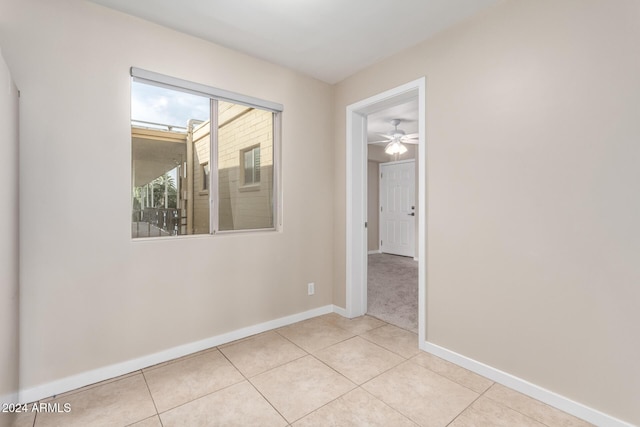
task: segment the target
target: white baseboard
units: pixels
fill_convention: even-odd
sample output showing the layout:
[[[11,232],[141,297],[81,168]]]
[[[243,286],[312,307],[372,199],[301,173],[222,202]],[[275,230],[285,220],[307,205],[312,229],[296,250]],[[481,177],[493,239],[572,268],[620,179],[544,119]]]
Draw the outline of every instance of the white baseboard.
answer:
[[[382,253],[380,249],[376,250],[374,250],[368,251],[368,253],[369,255],[374,254],[378,254]]]
[[[19,402],[18,395],[18,392],[7,394],[0,396],[0,403],[5,404],[12,404],[10,403],[16,404]]]
[[[634,427],[633,425],[606,414],[541,387],[515,376],[434,344],[426,341],[420,344],[420,349],[460,366],[547,404],[598,426],[619,427]]]
[[[333,305],[333,312],[342,316],[343,317],[348,318],[346,309],[343,308],[335,305]]]
[[[198,341],[182,345],[152,354],[127,361],[84,372],[30,388],[19,390],[19,403],[29,403],[102,381],[120,376],[138,370],[157,364],[253,335],[315,317],[335,311],[336,307],[331,304],[318,308],[254,325]]]

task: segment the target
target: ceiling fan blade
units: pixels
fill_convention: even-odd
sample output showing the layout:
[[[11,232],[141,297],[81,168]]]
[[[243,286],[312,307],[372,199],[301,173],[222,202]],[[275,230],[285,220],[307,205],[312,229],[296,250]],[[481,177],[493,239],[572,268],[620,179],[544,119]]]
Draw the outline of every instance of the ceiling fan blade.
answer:
[[[388,140],[382,140],[378,141],[373,141],[367,142],[370,144],[383,143],[387,143],[391,141]]]
[[[402,140],[401,142],[404,144],[410,144],[415,145],[419,144],[419,141],[417,140]]]
[[[418,133],[414,133],[410,134],[404,135],[404,138],[416,139],[420,136],[419,135]]]
[[[393,135],[386,134],[380,133],[378,133],[378,135],[389,139],[390,140],[394,139],[393,138]]]

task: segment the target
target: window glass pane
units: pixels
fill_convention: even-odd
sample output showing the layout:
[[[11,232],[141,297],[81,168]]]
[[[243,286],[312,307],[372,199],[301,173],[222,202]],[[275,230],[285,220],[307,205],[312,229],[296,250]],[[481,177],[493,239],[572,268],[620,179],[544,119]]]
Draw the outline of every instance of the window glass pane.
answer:
[[[221,101],[218,105],[218,141],[219,227],[220,231],[274,228],[273,188],[273,112]]]
[[[210,155],[210,121],[207,120],[192,127],[187,139],[188,149],[191,149],[192,155],[192,165],[187,168],[193,170],[192,199],[191,203],[188,202],[189,210],[187,216],[187,222],[190,226],[193,234],[206,234],[210,232],[210,204],[209,193],[206,189],[208,184],[204,183],[210,178],[206,173],[204,165],[209,163]]]
[[[261,107],[252,107],[189,93],[178,88],[168,89],[137,75],[132,82],[131,111],[132,159],[132,237],[154,237],[210,233],[217,230],[225,231],[275,228],[274,189],[274,113]],[[217,111],[217,129],[211,129],[211,111]],[[210,164],[212,152],[217,152],[217,158]],[[212,231],[211,224],[218,227]]]
[[[202,195],[204,171],[202,165],[209,162],[209,120],[210,102],[208,98],[137,82],[132,82],[131,111],[132,158],[132,237],[149,237],[209,233],[209,210],[208,193]]]

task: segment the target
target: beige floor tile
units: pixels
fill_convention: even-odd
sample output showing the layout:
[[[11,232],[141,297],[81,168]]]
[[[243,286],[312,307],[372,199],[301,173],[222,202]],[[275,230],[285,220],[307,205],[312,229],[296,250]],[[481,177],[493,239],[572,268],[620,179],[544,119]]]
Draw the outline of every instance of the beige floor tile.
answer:
[[[40,400],[40,402],[46,403],[54,400],[55,399],[65,398],[73,394],[86,391],[92,388],[100,386],[136,375],[140,374],[142,370],[136,370],[136,371],[102,381],[79,388],[50,397]]]
[[[61,426],[65,427],[82,426],[124,426],[144,419],[154,415],[156,411],[142,374],[136,374],[117,381],[113,381],[84,391],[63,397],[57,398],[47,403],[52,404],[59,403],[62,408],[66,402],[70,405],[70,412],[64,413],[41,412],[37,414],[35,427]]]
[[[494,384],[485,394],[485,396],[503,405],[513,409],[538,421],[549,426],[568,427],[583,427],[592,426],[592,424],[566,413],[511,389],[500,384]]]
[[[232,345],[220,348],[220,350],[234,365],[238,369],[247,377],[251,377],[288,362],[307,355],[307,353],[274,331],[266,334],[262,334],[252,339],[242,341]]]
[[[405,330],[392,325],[386,325],[381,327],[371,330],[361,335],[362,337],[383,347],[403,357],[410,358],[419,353],[417,334]]]
[[[409,427],[417,425],[364,390],[358,388],[324,406],[293,424],[294,427],[326,427],[359,427],[363,426],[378,427]]]
[[[138,422],[131,425],[127,427],[163,427],[159,417],[158,415],[154,415],[154,416]]]
[[[423,427],[444,427],[475,400],[480,395],[471,390],[447,379],[440,375],[409,361],[407,361],[366,383],[362,387],[378,398]]]
[[[511,427],[515,426],[522,427],[544,427],[546,426],[518,412],[503,406],[485,397],[481,397],[476,401],[452,422],[448,427],[478,427],[482,426],[503,427]]]
[[[383,321],[366,315],[350,319],[335,313],[332,313],[324,316],[328,321],[334,325],[358,335],[387,324]]]
[[[0,425],[3,426],[7,425],[13,427],[33,427],[36,416],[36,412],[21,412],[19,413],[10,414],[6,413],[0,413]],[[29,410],[33,407],[29,404],[27,409]]]
[[[259,426],[264,427],[275,426],[284,426],[288,424],[277,412],[255,389],[250,383],[245,381],[224,389],[185,404],[160,415],[164,427],[177,427],[188,426],[192,427],[217,425],[224,426]]]
[[[216,348],[221,349],[230,346],[238,344],[245,341],[254,339],[263,335],[269,334],[274,332],[273,330],[269,330],[267,331],[252,335],[236,340],[223,344],[220,345]]]
[[[346,377],[357,384],[361,384],[397,365],[403,362],[405,359],[381,347],[357,336],[347,340],[318,351],[313,355],[315,356]]]
[[[326,318],[320,317],[301,322],[276,330],[280,334],[305,350],[309,352],[313,352],[347,339],[355,335],[354,334],[332,324]]]
[[[486,391],[493,383],[491,380],[429,353],[421,352],[415,356],[411,360],[420,365],[448,378],[453,381],[470,389],[479,393]]]
[[[233,384],[240,382],[244,379],[238,370],[234,368],[231,364],[219,351],[211,351],[154,369],[143,371],[158,411],[162,412]]]
[[[173,359],[153,365],[143,369],[142,371],[147,372],[151,370],[159,368],[178,362],[182,361],[186,359],[202,355],[209,352],[213,352],[217,351],[217,347],[214,347],[206,349],[194,353],[188,354],[184,356]]]
[[[354,384],[312,356],[306,356],[251,378],[251,381],[267,400],[291,423],[355,388]]]

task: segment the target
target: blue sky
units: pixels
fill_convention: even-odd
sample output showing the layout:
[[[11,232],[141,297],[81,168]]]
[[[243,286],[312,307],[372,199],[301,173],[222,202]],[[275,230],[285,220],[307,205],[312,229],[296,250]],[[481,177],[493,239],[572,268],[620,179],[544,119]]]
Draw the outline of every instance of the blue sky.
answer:
[[[208,98],[146,84],[132,81],[131,116],[132,120],[138,120],[176,126],[186,127],[188,119],[209,120],[209,100]]]

